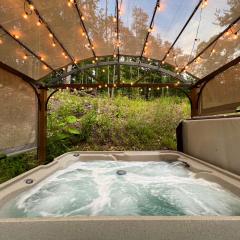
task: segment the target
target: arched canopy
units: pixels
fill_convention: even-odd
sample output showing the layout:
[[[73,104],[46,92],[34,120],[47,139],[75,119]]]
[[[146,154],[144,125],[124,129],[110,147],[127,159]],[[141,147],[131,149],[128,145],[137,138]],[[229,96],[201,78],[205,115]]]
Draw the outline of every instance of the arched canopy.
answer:
[[[184,71],[201,79],[239,57],[240,42],[239,40],[240,18],[239,14],[240,4],[239,0],[181,0],[54,0],[3,0],[0,4],[0,61],[35,80],[39,80],[53,72],[68,65],[73,65],[90,58],[97,67],[100,63],[100,56],[107,56],[111,55],[116,63],[121,63],[121,56],[133,56],[139,58],[139,63],[147,64],[151,58],[158,61],[160,65],[168,64],[172,65],[177,73],[184,79]]]

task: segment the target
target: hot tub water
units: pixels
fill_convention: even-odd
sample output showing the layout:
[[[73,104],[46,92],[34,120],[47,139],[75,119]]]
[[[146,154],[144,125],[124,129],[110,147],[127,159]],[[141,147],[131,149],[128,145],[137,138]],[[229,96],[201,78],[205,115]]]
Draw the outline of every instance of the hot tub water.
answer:
[[[13,199],[0,208],[0,218],[13,217],[26,217],[65,216],[88,215],[121,216],[125,215],[156,216],[161,215],[165,216],[188,215],[240,215],[240,198],[225,190],[218,184],[194,177],[194,173],[190,171],[185,164],[176,161],[171,163],[162,161],[158,162],[146,162],[102,161],[79,162],[71,165],[63,170],[58,171],[28,191]]]

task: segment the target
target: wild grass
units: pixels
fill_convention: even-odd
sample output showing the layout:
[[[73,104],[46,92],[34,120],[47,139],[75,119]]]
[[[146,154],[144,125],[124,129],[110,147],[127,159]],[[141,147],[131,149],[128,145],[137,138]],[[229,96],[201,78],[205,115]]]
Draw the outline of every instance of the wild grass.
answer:
[[[51,161],[56,157],[66,152],[74,150],[137,150],[147,150],[176,149],[176,139],[175,130],[178,124],[181,120],[189,117],[190,113],[190,106],[186,98],[172,96],[157,98],[147,101],[140,98],[130,99],[126,97],[119,96],[111,99],[105,96],[95,97],[88,96],[82,97],[75,93],[66,91],[55,94],[49,103],[48,116],[48,135],[47,158],[46,163]],[[0,182],[3,182],[20,174],[38,165],[36,158],[36,152],[31,152],[16,156],[0,159]]]

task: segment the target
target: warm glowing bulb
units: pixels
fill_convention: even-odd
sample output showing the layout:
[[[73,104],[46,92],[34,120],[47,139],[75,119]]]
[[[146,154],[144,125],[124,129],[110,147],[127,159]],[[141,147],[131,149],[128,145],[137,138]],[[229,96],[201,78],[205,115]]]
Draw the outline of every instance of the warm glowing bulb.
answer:
[[[90,47],[94,50],[94,46]]]
[[[96,57],[95,60],[98,61],[98,57]]]
[[[170,88],[168,87],[170,86],[166,86],[166,89]]]
[[[82,32],[82,36],[85,36],[86,35],[85,32]]]
[[[49,37],[52,38],[53,38],[53,34],[51,33],[49,33]]]
[[[235,41],[238,37],[238,32],[236,32],[235,34],[234,32],[233,39],[235,39]]]
[[[150,61],[150,58],[148,58],[148,61]]]
[[[166,61],[162,61],[162,64],[166,63],[164,62]]]
[[[4,43],[3,42],[1,38],[0,40],[0,44]]]
[[[53,42],[52,45],[54,47],[57,45]]]
[[[105,70],[105,69],[103,69],[102,71],[104,74]]]
[[[149,28],[148,31],[149,33],[152,32],[152,28]]]
[[[62,52],[62,55],[65,56],[65,52]]]
[[[24,19],[28,19],[28,15],[25,13],[23,16]]]
[[[74,60],[74,64],[77,64],[77,60]]]
[[[179,68],[177,67],[175,67],[176,72]]]
[[[118,85],[114,84],[112,85],[115,87]]]
[[[43,67],[44,70],[47,70],[48,68],[45,64]]]
[[[19,35],[15,35],[13,36],[17,39],[19,39]]]
[[[93,65],[95,62],[95,60],[92,60]]]
[[[149,91],[151,91],[151,88],[149,88]]]
[[[113,58],[116,58],[116,54],[112,55],[115,57]]]
[[[70,8],[72,5],[72,4],[69,0],[68,5]]]
[[[24,60],[27,60],[28,56],[25,54],[23,57]]]
[[[34,6],[31,4],[30,3],[29,8],[32,10],[34,10]]]
[[[45,59],[42,57],[40,57],[41,61],[43,61]]]
[[[157,90],[160,90],[160,87],[157,87]]]
[[[109,85],[105,84],[105,88],[106,87]]]
[[[117,23],[117,18],[115,16],[113,19],[114,24],[116,21]]]
[[[100,85],[97,87],[102,88],[102,86]]]
[[[41,24],[40,19],[36,24],[37,26],[41,26]]]
[[[83,16],[80,17],[82,18],[80,19],[85,20],[85,17]]]
[[[68,58],[66,54],[64,57],[66,60]]]
[[[168,58],[169,54],[168,52],[166,56],[167,56]]]

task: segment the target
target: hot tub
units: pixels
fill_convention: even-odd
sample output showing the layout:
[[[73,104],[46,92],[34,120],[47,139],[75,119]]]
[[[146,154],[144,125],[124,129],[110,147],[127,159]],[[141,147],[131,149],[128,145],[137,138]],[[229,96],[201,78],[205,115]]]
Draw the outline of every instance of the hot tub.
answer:
[[[193,158],[181,153],[170,151],[153,151],[149,152],[73,152],[67,153],[57,158],[50,164],[38,167],[5,183],[0,186],[0,239],[136,239],[239,239],[240,233],[239,229],[240,219],[240,177],[229,172],[197,159]]]

